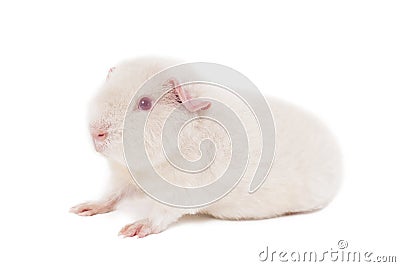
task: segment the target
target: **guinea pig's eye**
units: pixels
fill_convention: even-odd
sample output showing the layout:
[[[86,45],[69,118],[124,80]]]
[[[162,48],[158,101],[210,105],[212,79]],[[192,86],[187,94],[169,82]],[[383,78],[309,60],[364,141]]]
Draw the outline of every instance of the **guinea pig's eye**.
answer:
[[[139,100],[138,107],[141,110],[149,110],[152,106],[152,100],[148,97],[143,97]]]

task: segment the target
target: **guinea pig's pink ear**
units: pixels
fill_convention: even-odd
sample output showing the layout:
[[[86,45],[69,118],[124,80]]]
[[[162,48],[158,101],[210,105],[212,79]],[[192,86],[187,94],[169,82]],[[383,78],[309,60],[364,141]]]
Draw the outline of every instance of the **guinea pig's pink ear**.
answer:
[[[106,80],[108,80],[110,77],[112,73],[115,69],[115,67],[111,67],[108,72]]]
[[[211,105],[211,102],[198,99],[193,99],[187,88],[180,86],[177,80],[172,78],[168,82],[168,83],[172,88],[176,88],[173,90],[179,99],[181,103],[182,102],[186,109],[191,112],[195,112],[208,109]]]

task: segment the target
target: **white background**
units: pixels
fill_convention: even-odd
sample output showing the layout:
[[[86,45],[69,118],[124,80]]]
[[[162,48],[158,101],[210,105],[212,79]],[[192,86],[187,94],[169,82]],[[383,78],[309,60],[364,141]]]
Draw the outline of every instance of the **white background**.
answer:
[[[400,54],[400,2],[393,1],[245,1],[238,4],[232,1],[142,1],[64,1],[2,1],[0,5],[0,74],[1,157],[0,182],[0,266],[169,266],[173,264],[181,266],[257,266],[270,264],[258,261],[258,255],[267,245],[274,250],[310,250],[323,251],[337,248],[336,241],[343,239],[349,242],[349,249],[356,251],[371,251],[378,255],[396,255],[399,262],[399,186],[400,130],[399,126]],[[346,167],[344,183],[338,197],[325,209],[316,213],[259,221],[236,222],[215,220],[210,218],[184,219],[164,232],[141,239],[117,238],[120,227],[135,220],[132,214],[121,211],[87,218],[68,213],[70,206],[99,196],[105,184],[108,171],[104,160],[94,152],[87,131],[87,104],[105,77],[109,68],[121,60],[142,55],[160,55],[176,57],[191,61],[210,61],[230,66],[245,74],[266,94],[277,96],[293,102],[319,115],[334,131],[342,147]]]

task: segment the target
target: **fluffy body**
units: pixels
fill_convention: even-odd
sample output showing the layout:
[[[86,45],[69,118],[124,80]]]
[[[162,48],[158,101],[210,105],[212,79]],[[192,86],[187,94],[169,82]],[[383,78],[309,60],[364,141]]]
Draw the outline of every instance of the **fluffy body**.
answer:
[[[189,90],[197,96],[205,96],[223,100],[239,114],[249,135],[249,164],[246,172],[238,186],[224,198],[206,207],[195,209],[179,209],[161,204],[147,196],[140,190],[131,177],[124,158],[122,144],[123,119],[131,98],[136,102],[141,96],[134,95],[143,82],[160,71],[179,62],[158,58],[140,58],[125,62],[113,68],[99,93],[94,99],[90,108],[90,131],[94,136],[100,132],[107,132],[106,138],[96,141],[96,149],[108,159],[112,174],[109,190],[100,201],[84,203],[71,208],[72,212],[85,216],[108,212],[114,210],[121,199],[130,196],[136,196],[142,198],[143,219],[126,226],[119,232],[124,236],[135,236],[142,237],[165,230],[171,224],[186,214],[206,214],[217,218],[234,220],[255,219],[262,219],[291,214],[316,210],[325,206],[333,199],[340,185],[341,171],[341,162],[340,151],[332,134],[316,117],[293,105],[272,97],[267,97],[274,118],[276,130],[276,142],[275,159],[267,179],[257,192],[248,194],[250,182],[257,167],[260,150],[260,134],[251,113],[237,98],[227,95],[217,90],[199,86]],[[194,176],[186,175],[174,169],[162,156],[160,139],[162,124],[173,106],[178,104],[174,95],[168,95],[156,106],[151,114],[145,136],[146,149],[157,171],[167,180],[175,184],[186,186],[197,186],[211,182],[224,172],[230,159],[229,141],[223,130],[214,125],[209,125],[207,121],[195,121],[182,131],[179,141],[182,154],[188,159],[196,159],[201,155],[198,146],[202,139],[209,138],[215,143],[217,150],[215,163],[205,172]],[[145,176],[147,170],[139,170]],[[183,118],[189,114],[182,111]],[[139,109],[132,112],[145,112]],[[134,201],[131,208],[135,208]]]

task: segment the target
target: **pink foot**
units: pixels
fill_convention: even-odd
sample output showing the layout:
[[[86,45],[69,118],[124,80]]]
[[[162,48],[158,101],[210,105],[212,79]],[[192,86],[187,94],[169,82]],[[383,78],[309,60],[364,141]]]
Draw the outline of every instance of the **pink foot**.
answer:
[[[114,206],[110,203],[92,202],[87,202],[75,206],[70,209],[70,212],[77,214],[81,216],[90,216],[98,214],[106,213],[111,211],[114,210]]]
[[[144,219],[136,222],[132,224],[129,224],[122,228],[119,234],[125,237],[132,237],[136,236],[140,238],[142,238],[146,236],[151,234],[155,234],[160,232],[151,223],[148,219]]]

